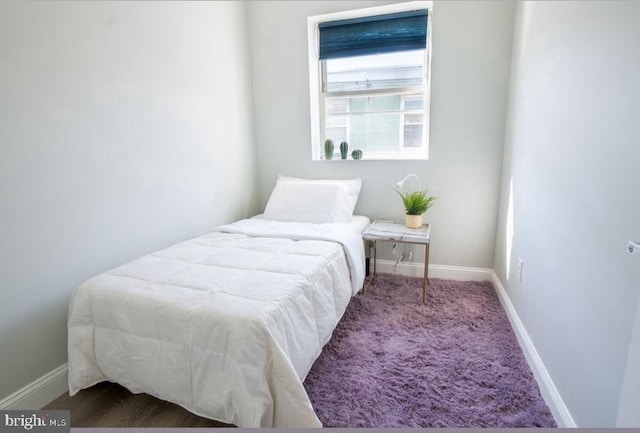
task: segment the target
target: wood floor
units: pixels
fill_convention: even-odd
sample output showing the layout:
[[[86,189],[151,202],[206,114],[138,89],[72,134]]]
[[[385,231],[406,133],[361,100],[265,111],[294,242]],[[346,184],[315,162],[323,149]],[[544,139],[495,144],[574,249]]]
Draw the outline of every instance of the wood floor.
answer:
[[[71,398],[68,393],[61,396],[42,409],[57,410],[70,410],[71,420],[71,427],[104,427],[113,428],[136,427],[202,427],[235,427],[195,415],[177,405],[157,399],[146,394],[133,394],[121,386],[107,382],[103,382],[92,387],[81,391]]]

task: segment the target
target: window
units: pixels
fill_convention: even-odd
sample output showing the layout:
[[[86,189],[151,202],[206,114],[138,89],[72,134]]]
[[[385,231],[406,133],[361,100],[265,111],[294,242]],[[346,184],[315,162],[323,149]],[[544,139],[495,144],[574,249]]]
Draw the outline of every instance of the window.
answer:
[[[365,159],[426,159],[428,154],[428,76],[429,56],[428,29],[431,2],[412,2],[309,18],[309,57],[311,93],[312,153],[315,160],[325,158],[322,143],[329,138],[335,143],[336,154],[341,141],[347,141],[350,150],[362,149]]]

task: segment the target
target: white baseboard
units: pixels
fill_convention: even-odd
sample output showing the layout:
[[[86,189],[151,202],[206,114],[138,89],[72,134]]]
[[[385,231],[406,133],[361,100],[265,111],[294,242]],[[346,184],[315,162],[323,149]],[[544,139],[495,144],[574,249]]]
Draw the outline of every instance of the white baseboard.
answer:
[[[501,282],[493,270],[492,273],[492,281],[502,305],[506,313],[530,367],[539,386],[542,395],[553,415],[556,422],[560,428],[577,428],[576,423],[554,383],[537,351],[509,297]]]
[[[67,362],[31,383],[0,401],[0,410],[38,410],[68,391],[68,369]]]
[[[431,264],[429,264],[429,277],[433,278],[452,279],[462,281],[481,281],[492,280],[492,275],[493,271],[490,269],[465,267]],[[424,265],[421,263],[408,262],[398,264],[397,273],[401,275],[416,277],[423,277],[424,273]],[[395,261],[377,259],[377,272],[386,273],[394,273],[393,266]],[[372,262],[370,271],[373,272],[373,264]]]

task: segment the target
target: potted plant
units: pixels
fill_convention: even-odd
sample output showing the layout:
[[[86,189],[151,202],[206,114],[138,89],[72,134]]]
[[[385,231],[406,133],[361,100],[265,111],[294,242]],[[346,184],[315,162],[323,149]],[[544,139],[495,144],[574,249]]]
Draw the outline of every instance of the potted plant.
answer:
[[[408,228],[416,229],[421,227],[423,223],[422,218],[423,214],[431,207],[436,199],[436,197],[426,195],[428,194],[423,190],[414,191],[403,194],[400,190],[395,191],[399,194],[403,201],[406,213],[405,218],[405,223]]]
[[[334,144],[332,140],[330,139],[326,139],[324,143],[324,151],[325,159],[328,160],[332,160],[333,156],[334,148]]]

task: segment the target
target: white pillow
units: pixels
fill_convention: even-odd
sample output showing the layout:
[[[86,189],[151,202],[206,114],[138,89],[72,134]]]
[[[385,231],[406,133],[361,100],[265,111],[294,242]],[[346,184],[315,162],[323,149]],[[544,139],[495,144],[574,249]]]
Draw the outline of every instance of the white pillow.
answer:
[[[347,191],[344,185],[333,183],[283,182],[278,182],[272,191],[264,212],[264,217],[268,220],[294,222],[325,223],[348,222],[351,218],[351,214]]]
[[[349,217],[352,217],[361,189],[362,180],[360,178],[346,179],[304,179],[279,175],[276,183],[289,182],[327,184],[334,184],[343,185],[346,189],[348,197],[347,198],[347,204],[349,211]]]

